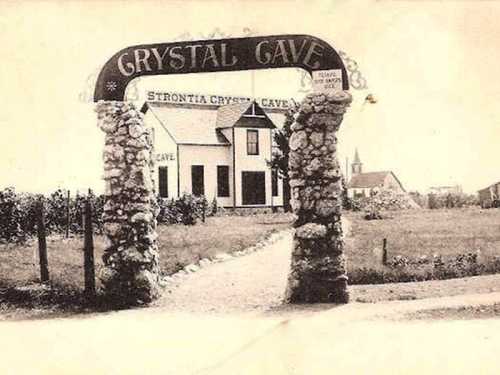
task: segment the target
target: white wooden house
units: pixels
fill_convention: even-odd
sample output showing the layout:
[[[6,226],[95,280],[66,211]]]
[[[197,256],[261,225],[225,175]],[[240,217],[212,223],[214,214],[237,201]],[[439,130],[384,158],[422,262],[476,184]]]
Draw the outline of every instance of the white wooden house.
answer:
[[[175,198],[185,193],[205,196],[210,202],[215,196],[220,206],[229,208],[254,207],[275,207],[282,206],[282,180],[270,168],[267,162],[271,160],[272,148],[272,131],[276,128],[272,120],[254,100],[245,102],[213,107],[190,105],[180,105],[158,102],[147,102],[142,109],[146,126],[153,128],[157,166],[156,187],[160,197]]]

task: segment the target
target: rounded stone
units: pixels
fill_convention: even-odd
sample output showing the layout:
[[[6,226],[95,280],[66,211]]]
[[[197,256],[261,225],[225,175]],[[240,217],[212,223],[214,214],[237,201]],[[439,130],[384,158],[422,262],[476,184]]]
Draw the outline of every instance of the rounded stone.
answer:
[[[149,223],[153,220],[153,216],[152,213],[148,212],[144,213],[145,212],[138,212],[131,217],[130,221],[133,223],[141,223],[139,222]]]
[[[297,238],[304,239],[315,239],[324,238],[327,234],[327,230],[326,226],[320,224],[312,223],[308,223],[304,225],[296,228],[295,234]]]
[[[294,151],[305,148],[308,144],[307,133],[304,131],[299,131],[294,133],[293,133],[291,137],[290,136],[289,145],[291,150]]]
[[[339,206],[336,202],[337,201],[329,200],[318,200],[316,203],[316,212],[319,216],[324,217],[328,217],[338,212]]]
[[[133,138],[139,138],[144,133],[143,131],[143,127],[137,124],[135,124],[129,126],[129,135]]]
[[[304,127],[301,123],[297,122],[295,122],[291,125],[290,129],[293,131],[297,131],[305,129],[304,128]]]
[[[333,103],[335,103],[348,104],[352,102],[352,95],[347,91],[335,91],[335,92],[328,94],[327,98],[328,102]]]
[[[135,275],[133,283],[134,290],[134,294],[138,300],[143,302],[148,303],[159,297],[161,293],[161,290],[159,284],[159,278],[157,274],[152,272],[148,270],[141,270]]]
[[[310,140],[311,144],[318,148],[322,146],[324,141],[324,137],[323,133],[319,132],[313,132],[310,136]]]
[[[116,236],[120,233],[121,225],[118,223],[111,222],[107,222],[103,224],[103,227],[105,234],[111,237],[115,237]]]

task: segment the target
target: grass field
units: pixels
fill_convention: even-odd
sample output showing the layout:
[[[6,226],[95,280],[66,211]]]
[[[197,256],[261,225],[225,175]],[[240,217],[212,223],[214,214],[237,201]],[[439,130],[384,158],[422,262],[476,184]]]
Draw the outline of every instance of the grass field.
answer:
[[[387,266],[383,266],[374,254],[374,248],[382,248],[382,239],[387,238],[389,259],[399,255],[411,258],[441,254],[445,260],[464,253],[480,251],[480,262],[487,263],[500,257],[500,210],[453,209],[442,210],[395,211],[390,213],[391,217],[383,220],[365,221],[360,213],[346,212],[345,216],[350,220],[352,235],[346,239],[346,254],[348,258],[348,272],[351,284],[359,284],[401,281],[396,271]],[[39,270],[36,255],[37,247],[36,240],[27,246],[9,245],[0,245],[0,310],[11,309],[12,305],[2,304],[2,300],[10,303],[17,298],[15,306],[27,309],[51,307],[68,303],[71,309],[78,305],[83,287],[83,238],[49,237],[48,242],[49,265],[52,288],[49,297],[31,298],[32,294],[8,296],[4,291],[36,283],[39,278]],[[171,274],[188,264],[197,262],[202,258],[215,256],[218,252],[233,252],[253,245],[271,233],[291,226],[292,219],[291,215],[275,214],[266,215],[213,217],[207,218],[207,222],[191,226],[175,225],[158,227],[161,267],[163,274]],[[96,275],[103,268],[101,257],[104,247],[103,236],[95,236]],[[416,280],[411,277],[402,281]],[[53,307],[58,312],[59,307]]]
[[[441,255],[445,260],[454,257],[459,254],[480,251],[480,262],[487,263],[500,255],[500,210],[495,209],[487,210],[482,210],[478,208],[434,210],[418,210],[396,211],[388,213],[389,219],[367,221],[362,218],[363,214],[350,212],[345,215],[352,222],[352,236],[347,241],[348,270],[352,271],[363,267],[381,270],[389,268],[381,265],[374,252],[374,248],[382,249],[382,240],[387,238],[388,259],[399,255],[411,258],[417,258],[423,256],[430,258],[435,254]]]
[[[481,261],[487,261],[500,255],[500,210],[460,209],[450,210],[423,210],[393,211],[389,219],[367,221],[362,218],[362,213],[348,212],[344,214],[351,222],[352,235],[346,240],[346,253],[350,271],[364,267],[378,269],[383,269],[374,255],[374,249],[382,247],[383,238],[387,238],[389,258],[399,255],[408,257],[431,256],[438,254],[449,257],[468,252],[481,251]],[[206,223],[200,223],[194,226],[175,225],[158,227],[161,268],[163,273],[171,274],[191,263],[195,263],[205,257],[212,257],[219,252],[229,252],[241,250],[256,243],[273,231],[284,229],[291,225],[291,216],[277,214],[270,215],[208,217]],[[48,238],[49,265],[51,280],[54,285],[79,290],[83,281],[82,254],[83,238],[65,239],[57,236]],[[9,245],[0,245],[0,288],[24,285],[36,281],[39,277],[36,253],[37,249],[36,240],[27,246]],[[102,267],[101,257],[104,247],[104,240],[102,236],[95,236],[96,274]]]
[[[199,223],[193,226],[176,225],[166,226],[162,225],[158,226],[160,259],[161,270],[165,274],[171,274],[191,263],[195,263],[202,258],[215,256],[219,252],[233,252],[252,246],[273,232],[289,227],[292,220],[291,216],[277,214],[270,215],[234,216],[212,217],[207,218],[206,223]],[[83,238],[79,237],[66,239],[58,236],[49,237],[47,242],[51,285],[72,290],[80,290],[83,286]],[[0,289],[26,285],[39,280],[39,271],[37,257],[37,241],[32,241],[28,246],[12,245],[0,245]],[[104,250],[104,237],[95,235],[94,241],[95,253],[96,276],[103,267],[101,258]]]

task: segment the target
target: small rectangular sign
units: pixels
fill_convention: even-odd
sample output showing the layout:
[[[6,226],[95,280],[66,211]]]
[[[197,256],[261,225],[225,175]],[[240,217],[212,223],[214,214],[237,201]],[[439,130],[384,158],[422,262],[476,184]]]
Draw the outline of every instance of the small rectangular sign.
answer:
[[[313,86],[313,91],[316,92],[329,93],[337,91],[342,90],[342,71],[339,69],[332,69],[330,70],[320,70],[312,72]]]
[[[177,92],[157,91],[147,91],[147,101],[152,102],[160,102],[176,104],[180,104],[218,107],[220,106],[254,100],[265,110],[272,110],[282,112],[286,111],[290,106],[293,99],[264,98],[255,98],[240,96],[227,96],[207,94],[181,93]]]

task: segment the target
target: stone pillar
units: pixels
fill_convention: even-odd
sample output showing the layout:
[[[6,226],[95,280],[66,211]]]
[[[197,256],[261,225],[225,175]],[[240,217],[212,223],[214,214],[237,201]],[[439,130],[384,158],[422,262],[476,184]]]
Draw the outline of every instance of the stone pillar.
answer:
[[[296,303],[347,303],[349,298],[347,288],[346,263],[343,253],[344,246],[341,219],[342,196],[341,169],[337,155],[337,139],[336,134],[342,121],[344,114],[352,99],[348,92],[341,91],[334,94],[310,94],[304,99],[291,129],[289,163],[289,174],[292,197],[292,208],[296,216],[291,268],[286,295],[287,302]]]
[[[103,220],[107,244],[103,257],[106,268],[100,276],[106,293],[116,303],[130,305],[141,303],[148,303],[160,296],[158,254],[156,226],[156,218],[158,209],[154,192],[154,166],[152,134],[143,126],[143,114],[131,103],[123,102],[99,101],[96,107],[99,127],[105,132],[104,161],[105,201]]]

